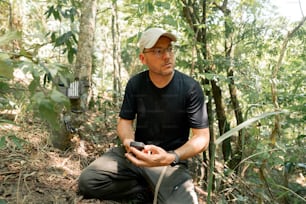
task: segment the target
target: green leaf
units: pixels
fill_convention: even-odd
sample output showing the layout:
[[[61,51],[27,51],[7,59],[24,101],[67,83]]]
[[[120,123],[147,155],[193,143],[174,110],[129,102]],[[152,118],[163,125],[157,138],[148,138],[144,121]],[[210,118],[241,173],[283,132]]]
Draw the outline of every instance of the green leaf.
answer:
[[[74,20],[74,16],[78,13],[77,12],[75,8],[71,8],[69,12],[70,14],[70,19],[72,23],[73,23],[75,19]]]
[[[306,138],[306,135],[302,135],[304,134],[300,135],[295,139],[300,140],[301,140],[305,138]]]
[[[0,91],[4,91],[3,92],[7,91],[10,87],[8,83],[1,81],[0,82]],[[0,100],[1,102],[1,98],[0,96]]]
[[[55,20],[57,20],[61,21],[61,17],[59,13],[59,11],[55,10],[51,13],[53,14]]]
[[[46,68],[46,71],[50,73],[52,78],[54,79],[57,75],[59,70],[60,69],[56,66],[48,66],[48,68]]]
[[[215,142],[216,145],[220,144],[222,142],[226,139],[230,137],[236,133],[240,130],[257,121],[258,120],[262,119],[266,117],[278,114],[285,113],[287,112],[283,111],[278,111],[276,112],[271,112],[265,113],[261,115],[254,117],[246,121],[245,121],[229,131],[220,136]]]
[[[7,44],[13,40],[17,40],[21,39],[21,32],[15,31],[11,32],[9,32],[5,34],[2,36],[0,36],[0,46],[2,46],[6,44]]]
[[[6,137],[4,136],[3,135],[0,139],[0,148],[1,150],[4,146],[5,148],[6,142]]]
[[[66,87],[70,86],[68,84],[68,79],[65,75],[64,77],[63,74],[59,73],[60,82],[64,83],[64,86]]]
[[[4,53],[0,53],[0,76],[1,76],[11,79],[13,78],[13,74],[14,70],[10,59],[10,56]]]
[[[22,149],[23,144],[27,142],[26,141],[17,137],[16,135],[11,135],[9,136],[8,136],[19,149]]]
[[[7,204],[7,201],[3,199],[0,199],[0,204]]]
[[[74,48],[70,48],[68,51],[68,60],[70,64],[72,64],[74,59],[74,55],[76,54],[76,50]]]
[[[56,38],[56,33],[54,32],[52,32],[51,37],[51,41],[54,42],[56,41],[57,37]]]
[[[49,9],[45,12],[45,16],[46,14],[48,19],[49,18],[51,14],[52,14],[54,10],[54,6],[50,6]]]
[[[206,73],[204,74],[206,79],[209,80],[211,80],[215,78],[216,76],[216,74],[208,73]]]
[[[52,128],[57,129],[59,128],[58,117],[58,115],[56,111],[55,105],[51,100],[45,99],[44,100],[43,99],[39,105],[39,112],[40,116],[48,122]]]
[[[13,78],[13,74],[14,70],[12,66],[10,66],[10,64],[6,61],[1,61],[0,59],[0,76],[1,76],[11,79]]]
[[[10,59],[10,56],[8,54],[4,53],[0,53],[0,60],[4,61]]]
[[[0,118],[0,123],[3,123],[16,125],[13,121],[4,119],[2,118]]]
[[[69,42],[70,38],[73,38],[73,33],[70,31],[69,31],[65,33],[56,39],[55,44],[56,47],[64,44],[67,43],[68,40]]]
[[[169,25],[176,26],[177,25],[177,21],[172,17],[174,16],[168,15],[164,17],[164,23],[165,23]]]
[[[138,36],[136,35],[133,36],[127,39],[127,43],[129,44],[130,43],[136,43],[138,39]]]
[[[31,82],[28,87],[31,93],[34,94],[36,90],[36,88],[40,85],[39,82],[40,79],[35,77]]]
[[[150,2],[148,2],[147,5],[147,12],[150,14],[154,12],[154,5]]]
[[[32,98],[32,99],[34,102],[34,103],[38,104],[42,103],[43,100],[45,100],[45,96],[43,92],[38,92],[34,94]]]
[[[52,91],[50,96],[53,101],[57,103],[62,104],[68,105],[69,104],[69,100],[68,99],[65,95],[58,91],[54,88]]]
[[[76,35],[73,33],[71,33],[72,38],[75,43],[77,44],[78,42]]]
[[[157,6],[162,7],[167,10],[171,9],[169,8],[171,7],[169,2],[157,1],[156,4]]]

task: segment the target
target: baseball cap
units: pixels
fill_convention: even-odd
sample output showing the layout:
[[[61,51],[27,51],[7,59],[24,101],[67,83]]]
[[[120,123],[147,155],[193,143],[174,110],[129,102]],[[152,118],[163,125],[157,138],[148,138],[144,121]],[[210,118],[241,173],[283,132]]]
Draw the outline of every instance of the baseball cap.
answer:
[[[177,39],[175,35],[160,28],[151,28],[143,32],[143,33],[139,41],[139,44],[140,52],[144,52],[142,51],[146,48],[152,48],[156,43],[161,36],[164,36],[169,38],[173,41],[177,41]]]

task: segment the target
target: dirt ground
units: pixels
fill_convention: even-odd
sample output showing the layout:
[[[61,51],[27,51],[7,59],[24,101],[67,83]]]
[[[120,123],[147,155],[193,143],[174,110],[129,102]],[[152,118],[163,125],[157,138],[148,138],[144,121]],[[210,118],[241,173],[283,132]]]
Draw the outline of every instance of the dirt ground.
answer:
[[[77,183],[78,177],[82,169],[92,161],[108,149],[116,144],[118,141],[113,127],[106,127],[104,121],[103,127],[97,128],[99,124],[94,127],[92,125],[88,126],[81,139],[78,137],[74,138],[74,146],[67,151],[63,151],[53,148],[49,140],[50,133],[42,121],[28,119],[16,124],[0,124],[0,204],[5,204],[10,203],[15,204],[26,204],[30,203],[37,204],[64,204],[68,203],[81,204],[97,204],[101,203],[106,204],[118,204],[118,202],[110,201],[102,201],[93,199],[87,200],[82,198],[82,196],[77,195]],[[203,200],[206,194],[197,187],[200,199]],[[100,131],[105,128],[109,131]],[[120,202],[124,204],[130,202]],[[93,113],[92,118],[96,117]],[[204,204],[204,201],[199,202]]]

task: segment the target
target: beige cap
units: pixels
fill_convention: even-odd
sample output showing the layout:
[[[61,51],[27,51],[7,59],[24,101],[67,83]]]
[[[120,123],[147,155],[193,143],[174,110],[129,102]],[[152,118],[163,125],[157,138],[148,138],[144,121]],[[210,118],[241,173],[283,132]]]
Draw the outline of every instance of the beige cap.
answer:
[[[177,39],[175,35],[171,33],[167,32],[164,30],[160,28],[151,28],[143,32],[143,33],[139,41],[139,44],[140,52],[144,52],[142,51],[146,48],[152,48],[156,43],[161,36],[165,36],[169,38],[173,41],[177,41]]]

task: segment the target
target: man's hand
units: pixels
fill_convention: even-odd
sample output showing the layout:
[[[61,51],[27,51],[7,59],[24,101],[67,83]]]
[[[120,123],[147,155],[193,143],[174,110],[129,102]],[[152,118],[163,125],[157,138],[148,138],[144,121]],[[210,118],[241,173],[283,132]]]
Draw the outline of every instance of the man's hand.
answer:
[[[130,152],[130,143],[135,140],[131,139],[125,139],[123,142],[123,144],[127,152]]]
[[[169,154],[168,152],[161,148],[157,146],[153,145],[146,145],[144,149],[141,151],[137,150],[136,148],[132,147],[129,148],[130,152],[126,153],[125,155],[127,159],[137,166],[147,167],[164,166],[171,164],[171,163],[175,158],[174,154]]]

